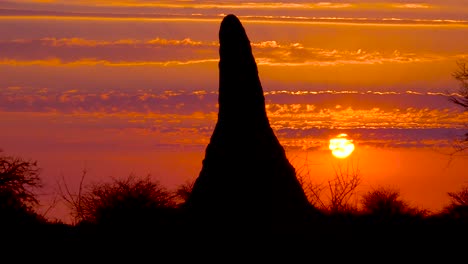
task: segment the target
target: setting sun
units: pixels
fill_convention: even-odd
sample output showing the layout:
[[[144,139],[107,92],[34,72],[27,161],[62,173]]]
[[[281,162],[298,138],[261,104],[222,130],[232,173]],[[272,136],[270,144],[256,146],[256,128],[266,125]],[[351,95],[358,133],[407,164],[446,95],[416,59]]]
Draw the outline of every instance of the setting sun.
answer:
[[[338,158],[345,158],[347,157],[354,151],[355,147],[353,143],[352,142],[354,141],[347,138],[347,134],[341,134],[336,137],[331,139],[330,140],[329,149],[331,150],[333,155]]]

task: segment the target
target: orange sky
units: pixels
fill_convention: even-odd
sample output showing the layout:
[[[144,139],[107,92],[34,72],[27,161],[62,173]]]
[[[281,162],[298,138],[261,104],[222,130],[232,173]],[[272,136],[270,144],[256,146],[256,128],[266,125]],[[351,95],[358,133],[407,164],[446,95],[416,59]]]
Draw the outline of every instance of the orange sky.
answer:
[[[4,125],[0,132],[0,148],[6,153],[38,160],[42,166],[48,194],[53,193],[55,181],[63,175],[75,183],[84,167],[88,168],[90,180],[105,180],[113,176],[124,176],[132,172],[143,174],[149,173],[171,187],[197,176],[206,146],[217,119],[218,59],[218,29],[223,16],[231,12],[239,16],[251,41],[265,95],[267,111],[272,127],[291,158],[306,154],[314,158],[316,180],[333,176],[332,165],[335,161],[327,147],[329,138],[345,132],[356,141],[356,151],[349,159],[358,160],[367,186],[390,184],[400,188],[404,197],[419,205],[435,210],[447,201],[446,192],[455,190],[467,181],[466,157],[459,157],[447,167],[448,153],[454,140],[466,131],[468,114],[448,101],[447,95],[457,92],[458,84],[452,76],[458,61],[468,58],[468,6],[467,0],[395,1],[282,1],[222,1],[215,4],[208,1],[128,1],[44,1],[0,1],[0,118]]]

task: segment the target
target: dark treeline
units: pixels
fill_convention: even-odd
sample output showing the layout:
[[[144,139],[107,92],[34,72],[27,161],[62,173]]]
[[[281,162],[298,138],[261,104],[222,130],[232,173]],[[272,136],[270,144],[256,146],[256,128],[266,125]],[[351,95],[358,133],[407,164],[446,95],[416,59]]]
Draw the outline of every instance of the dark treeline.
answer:
[[[274,226],[267,220],[263,223],[255,223],[255,230],[242,225],[240,229],[231,221],[224,222],[221,218],[209,225],[202,225],[194,219],[184,205],[194,185],[190,182],[181,185],[175,190],[169,190],[149,176],[141,177],[133,175],[103,183],[85,184],[86,171],[82,176],[83,183],[78,190],[71,190],[64,181],[60,183],[58,195],[70,210],[70,216],[75,220],[71,224],[49,219],[35,210],[39,204],[37,195],[42,185],[39,167],[36,162],[6,155],[0,155],[0,231],[4,240],[15,245],[19,243],[42,245],[45,240],[59,245],[74,243],[79,244],[100,241],[130,243],[129,237],[138,241],[142,239],[161,239],[165,238],[184,239],[213,236],[219,238],[237,236],[258,236],[273,237],[285,235],[317,242],[330,243],[380,243],[397,240],[403,243],[448,243],[458,241],[463,238],[460,243],[465,243],[468,232],[468,187],[462,185],[459,191],[447,193],[448,205],[439,212],[431,212],[423,209],[411,207],[400,195],[398,190],[382,187],[369,191],[361,196],[359,206],[351,202],[350,195],[359,181],[359,174],[337,174],[329,183],[334,182],[339,178],[342,185],[332,185],[334,196],[327,200],[316,196],[323,186],[306,184],[299,179],[312,207],[301,221],[283,226],[279,225]]]

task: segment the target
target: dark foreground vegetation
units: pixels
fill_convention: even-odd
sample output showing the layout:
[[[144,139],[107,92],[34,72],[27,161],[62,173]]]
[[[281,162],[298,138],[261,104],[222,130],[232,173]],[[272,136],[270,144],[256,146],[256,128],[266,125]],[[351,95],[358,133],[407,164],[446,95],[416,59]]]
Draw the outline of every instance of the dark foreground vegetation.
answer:
[[[19,158],[7,156],[0,156],[0,231],[4,244],[3,249],[30,246],[36,248],[48,248],[52,250],[59,248],[78,249],[85,247],[108,245],[113,244],[122,246],[149,245],[160,243],[177,246],[206,244],[240,240],[244,243],[263,238],[265,242],[290,244],[296,242],[327,245],[334,247],[381,247],[385,245],[429,246],[442,245],[466,246],[468,234],[468,187],[461,187],[459,192],[448,193],[449,205],[437,213],[411,207],[400,196],[398,191],[382,187],[362,195],[359,207],[349,204],[350,191],[356,183],[356,174],[346,175],[337,175],[343,184],[331,184],[333,180],[327,184],[335,194],[330,201],[322,201],[315,196],[321,187],[317,185],[302,185],[311,202],[311,208],[301,221],[273,226],[268,221],[240,227],[228,220],[216,219],[207,224],[194,221],[184,206],[184,202],[190,193],[192,187],[191,183],[184,184],[174,191],[170,191],[149,177],[139,177],[131,175],[123,179],[115,179],[111,182],[81,186],[79,190],[73,192],[63,183],[60,189],[61,200],[67,204],[75,221],[71,224],[49,220],[35,211],[38,202],[36,194],[41,185],[40,170],[36,163]]]

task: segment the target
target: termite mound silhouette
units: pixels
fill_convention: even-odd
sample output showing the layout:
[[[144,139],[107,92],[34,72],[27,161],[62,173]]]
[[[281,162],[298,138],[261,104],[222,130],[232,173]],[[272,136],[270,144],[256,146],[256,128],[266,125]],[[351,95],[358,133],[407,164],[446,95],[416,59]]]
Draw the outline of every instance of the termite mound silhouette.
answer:
[[[291,165],[286,156],[285,151],[272,130],[265,109],[265,101],[256,63],[252,51],[250,41],[240,20],[232,13],[223,18],[219,32],[219,93],[218,97],[219,109],[217,123],[206,149],[201,171],[194,184],[192,192],[185,204],[191,214],[199,225],[206,227],[223,225],[232,230],[251,230],[266,231],[279,227],[292,226],[300,222],[312,208],[296,176],[295,168]]]

